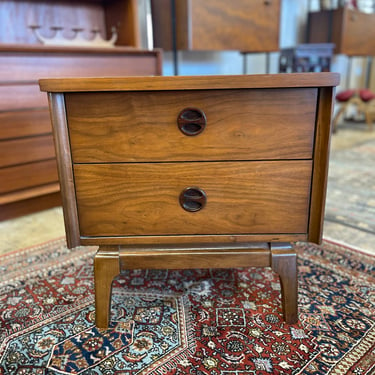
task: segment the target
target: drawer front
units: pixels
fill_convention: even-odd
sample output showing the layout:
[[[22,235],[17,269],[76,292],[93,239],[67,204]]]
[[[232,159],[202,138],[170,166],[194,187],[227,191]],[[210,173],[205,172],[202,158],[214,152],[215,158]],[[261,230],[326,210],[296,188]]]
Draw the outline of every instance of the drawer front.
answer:
[[[14,140],[0,141],[0,167],[2,167],[39,161],[47,159],[55,158],[55,153],[53,139],[52,135],[44,135],[46,136],[41,136],[18,139]]]
[[[17,111],[0,113],[0,140],[3,139],[17,138],[44,134],[52,132],[50,117],[48,109],[43,110],[35,110]]]
[[[10,85],[6,84],[7,85],[0,85],[0,111],[4,111],[19,110],[37,108],[48,108],[48,102],[46,93],[40,91],[39,86],[35,84]]]
[[[80,163],[99,162],[163,161],[234,160],[306,159],[312,157],[317,89],[300,89],[207,90],[189,91],[149,92],[95,93],[66,93],[66,102],[73,160]],[[197,108],[204,112],[206,119],[206,126],[200,134],[191,136],[183,133],[177,125],[178,114],[185,108]],[[203,116],[197,120],[204,121]]]
[[[2,168],[0,170],[0,193],[2,194],[14,191],[56,182],[58,182],[57,168],[55,159],[45,161],[32,163],[18,166]]]
[[[78,214],[81,236],[113,236],[152,235],[219,234],[306,233],[308,228],[309,200],[311,180],[312,161],[296,161],[169,163],[87,164],[74,165]],[[190,212],[183,209],[179,201],[181,192],[187,187],[198,187],[204,191],[207,200],[205,205],[200,211]]]

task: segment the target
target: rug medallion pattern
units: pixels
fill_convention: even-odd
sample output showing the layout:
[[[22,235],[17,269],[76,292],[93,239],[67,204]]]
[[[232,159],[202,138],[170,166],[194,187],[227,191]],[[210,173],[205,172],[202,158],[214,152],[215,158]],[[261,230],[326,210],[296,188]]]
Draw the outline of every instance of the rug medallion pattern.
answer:
[[[299,324],[287,325],[281,320],[280,287],[277,275],[270,268],[256,268],[217,270],[142,270],[128,271],[118,277],[114,283],[112,300],[111,325],[107,331],[94,327],[93,264],[94,248],[66,249],[64,240],[60,239],[0,258],[0,374],[80,374],[91,375],[106,374],[129,375],[141,374],[164,375],[178,374],[207,375],[288,374],[347,374],[366,375],[375,374],[375,293],[374,258],[327,241],[323,246],[308,244],[295,245],[299,255]]]

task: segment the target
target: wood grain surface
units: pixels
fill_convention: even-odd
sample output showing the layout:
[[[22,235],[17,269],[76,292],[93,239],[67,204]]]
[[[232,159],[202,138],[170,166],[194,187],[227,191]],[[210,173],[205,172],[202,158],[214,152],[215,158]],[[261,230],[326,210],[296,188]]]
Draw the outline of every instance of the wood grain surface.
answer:
[[[274,0],[267,2],[263,0],[233,0],[229,2],[226,0],[190,0],[190,19],[188,23],[190,30],[188,28],[189,38],[189,48],[197,50],[234,50],[260,52],[277,51],[279,48],[279,29],[280,7],[280,0]]]
[[[229,2],[225,0],[175,0],[176,35],[176,48],[182,50],[234,50],[258,52],[276,51],[279,47],[279,35],[280,1],[276,0],[269,1],[259,0],[233,0]],[[153,17],[153,28],[154,46],[168,50],[172,50],[172,12],[170,0],[151,0],[151,6]]]
[[[50,29],[51,26],[60,26],[64,27],[64,38],[73,38],[76,34],[70,29],[78,27],[83,28],[83,37],[89,39],[93,37],[91,31],[96,28],[100,30],[101,36],[108,40],[112,34],[111,28],[116,27],[118,35],[118,39],[116,44],[139,47],[139,32],[137,22],[138,18],[137,7],[137,0],[118,0],[104,1],[94,0],[76,1],[72,0],[66,1],[31,1],[0,1],[0,43],[15,43],[36,44],[40,43],[28,27],[31,25],[41,25],[41,34],[47,37],[52,37],[53,33]]]
[[[243,90],[191,91],[100,93],[74,93],[66,94],[66,102],[73,161],[77,163],[96,162],[148,161],[231,160],[290,159],[305,159],[312,158],[317,90],[308,88],[300,89],[265,89]],[[198,108],[206,114],[207,125],[204,131],[196,136],[187,136],[180,131],[177,125],[177,119],[179,112],[188,107]]]
[[[31,163],[14,166],[15,167],[0,168],[0,194],[22,189],[39,186],[45,184],[56,182],[58,181],[56,162],[55,158],[38,162]]]
[[[81,235],[90,236],[149,235],[237,233],[307,233],[311,171],[312,165],[311,161],[280,161],[278,162],[252,162],[152,163],[106,164],[74,165],[74,172],[80,230]],[[187,187],[198,187],[204,190],[207,196],[207,204],[200,212],[187,212],[179,205],[179,194]]]
[[[39,109],[16,111],[0,112],[0,139],[6,139],[19,138],[27,136],[32,136],[51,133],[52,131],[49,112],[47,108],[43,109]]]
[[[70,52],[62,50],[53,51],[41,51],[40,49],[36,51],[24,52],[18,51],[11,53],[0,54],[0,80],[10,82],[27,80],[37,82],[38,79],[51,77],[55,78],[70,77],[111,77],[133,75],[156,75],[160,74],[158,60],[158,53],[151,51],[131,51],[120,49],[122,53],[115,48],[111,54],[107,50],[103,53],[96,50],[84,52]]]
[[[53,139],[52,135],[43,135],[41,136],[0,141],[0,167],[2,167],[38,161],[54,158],[55,154]]]
[[[74,180],[67,125],[64,95],[62,94],[48,94],[48,99],[50,107],[55,147],[57,159],[58,174],[60,183],[63,208],[64,221],[67,240],[67,246],[70,248],[80,246],[79,235],[78,215],[77,213],[76,196],[74,188]]]
[[[48,108],[46,93],[40,92],[39,88],[37,84],[19,83],[15,85],[11,84],[0,84],[0,111],[8,111],[40,108]]]
[[[330,42],[335,44],[335,54],[345,54],[351,56],[373,56],[375,48],[375,39],[369,36],[375,34],[375,14],[367,14],[358,10],[346,8],[331,10],[324,10],[316,12],[310,12],[309,15],[308,43],[328,43]]]
[[[247,75],[187,76],[138,77],[102,78],[40,79],[39,83],[42,91],[58,92],[97,91],[139,91],[190,90],[201,90],[259,88],[318,87],[333,86],[338,85],[340,75],[337,73],[291,73],[287,74],[269,74]]]
[[[317,121],[317,128],[314,155],[314,166],[312,180],[311,202],[311,206],[309,224],[309,241],[320,244],[322,240],[323,231],[324,213],[326,195],[330,144],[331,128],[326,125],[330,123],[333,107],[333,88],[321,88],[319,94],[319,99]]]

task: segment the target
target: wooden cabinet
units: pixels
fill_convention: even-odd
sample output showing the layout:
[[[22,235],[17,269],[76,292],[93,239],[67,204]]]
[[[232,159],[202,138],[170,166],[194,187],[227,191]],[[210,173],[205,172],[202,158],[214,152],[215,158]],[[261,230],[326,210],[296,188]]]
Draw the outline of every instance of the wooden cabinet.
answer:
[[[17,216],[56,205],[61,204],[47,98],[45,94],[40,92],[37,82],[39,78],[56,77],[122,76],[135,75],[161,75],[161,56],[159,51],[144,51],[138,50],[140,43],[140,31],[138,27],[137,0],[10,0],[0,2],[0,203],[0,220]],[[39,33],[46,38],[52,38],[57,28],[62,28],[63,39],[72,39],[76,36],[74,29],[81,29],[82,37],[87,40],[94,39],[93,30],[98,30],[102,38],[106,40],[110,39],[114,27],[118,35],[115,48],[76,47],[61,46],[57,47],[41,45],[30,26],[40,25]]]
[[[0,2],[0,43],[33,44],[40,44],[29,26],[34,25],[39,25],[41,34],[49,38],[54,34],[50,27],[63,27],[63,35],[67,38],[71,38],[75,35],[72,29],[77,28],[82,28],[84,37],[88,39],[93,38],[92,29],[98,29],[102,37],[108,40],[111,35],[113,26],[117,29],[118,37],[116,45],[122,46],[139,47],[140,39],[137,18],[137,0],[55,0],[51,1],[35,0],[10,0]]]
[[[63,206],[68,246],[100,245],[95,259],[96,325],[107,328],[112,280],[122,269],[145,268],[168,268],[270,266],[281,276],[284,317],[289,324],[297,321],[297,290],[296,255],[289,242],[300,241],[321,242],[326,186],[333,88],[338,84],[338,74],[329,73],[309,74],[298,73],[276,75],[188,77],[139,77],[119,79],[72,79],[40,80],[41,89],[49,93],[55,138],[57,142],[59,174],[62,185]]]
[[[84,48],[63,48],[9,45],[0,47],[0,206],[0,220],[17,216],[61,204],[55,157],[55,153],[46,94],[39,91],[38,79],[44,77],[67,77],[153,75],[161,75],[161,56],[159,51],[145,51],[122,47],[102,49]]]
[[[173,36],[175,32],[177,50],[237,50],[251,52],[264,52],[277,51],[279,47],[279,34],[280,0],[234,0],[230,1],[224,0],[177,0],[171,8],[171,0],[151,0],[154,40],[154,46],[168,50],[173,50]]]
[[[349,56],[375,56],[375,14],[369,14],[346,8],[341,8],[334,10],[327,10],[309,13],[309,18],[308,23],[309,27],[308,32],[308,43],[335,43],[335,54],[345,54]]]

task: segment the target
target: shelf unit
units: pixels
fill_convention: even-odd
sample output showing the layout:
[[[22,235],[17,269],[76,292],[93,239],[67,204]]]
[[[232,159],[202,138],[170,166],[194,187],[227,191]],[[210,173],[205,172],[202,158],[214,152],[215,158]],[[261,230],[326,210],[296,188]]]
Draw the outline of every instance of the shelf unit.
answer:
[[[230,1],[224,0],[173,0],[151,0],[151,7],[153,23],[154,46],[166,50],[173,50],[174,44],[177,50],[236,50],[250,52],[270,52],[279,50],[279,34],[280,0],[234,0]]]
[[[4,220],[61,204],[55,157],[55,153],[46,94],[39,91],[38,80],[42,78],[61,77],[69,77],[155,75],[161,75],[161,54],[159,50],[148,51],[139,49],[139,37],[137,7],[137,0],[106,0],[46,1],[36,0],[20,1],[1,1],[0,6],[0,203],[0,220]],[[46,37],[52,37],[50,27],[64,27],[64,36],[69,39],[72,28],[82,28],[86,30],[85,38],[89,39],[91,30],[99,27],[103,38],[109,39],[112,27],[116,27],[118,36],[115,48],[73,47],[47,47],[39,43],[29,26],[35,24],[41,24],[40,32]]]
[[[51,37],[53,32],[50,27],[64,27],[64,35],[68,38],[73,36],[72,28],[84,28],[83,35],[88,39],[92,38],[91,30],[95,28],[99,29],[103,38],[109,38],[112,32],[112,27],[116,28],[118,35],[116,45],[121,46],[140,47],[140,42],[138,22],[137,0],[55,0],[51,1],[33,0],[16,0],[14,1],[1,1],[0,6],[0,43],[13,44],[38,44],[38,40],[30,29],[30,25],[39,25],[41,33],[47,37]]]
[[[324,10],[316,12],[310,12],[308,18],[308,43],[335,43],[335,54],[344,54],[350,56],[374,56],[375,54],[375,22],[375,14],[369,14],[365,13],[345,7],[333,10]]]

